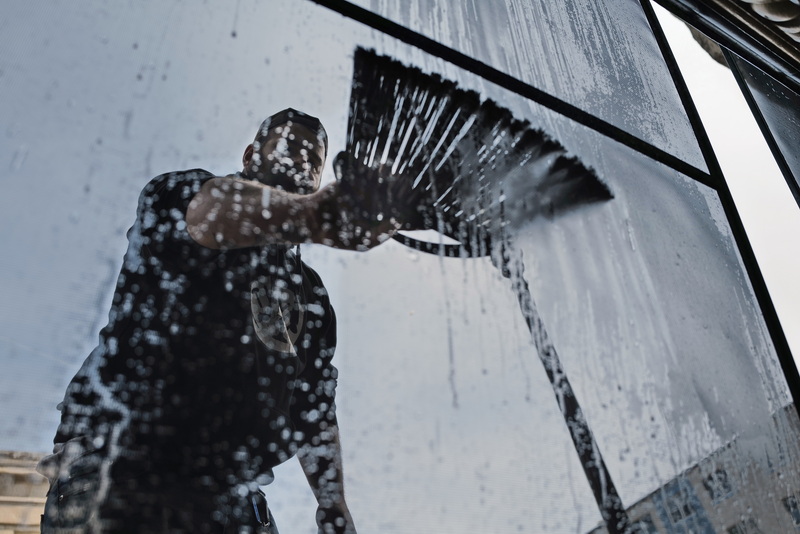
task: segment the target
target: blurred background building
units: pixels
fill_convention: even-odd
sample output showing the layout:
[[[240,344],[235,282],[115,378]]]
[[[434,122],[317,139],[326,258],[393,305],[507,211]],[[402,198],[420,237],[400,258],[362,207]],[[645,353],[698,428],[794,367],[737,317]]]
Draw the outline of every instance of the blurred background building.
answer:
[[[27,452],[0,451],[0,534],[25,534],[39,532],[40,517],[43,507],[48,486],[46,479],[33,470],[41,455]]]
[[[795,453],[787,451],[768,466],[750,465],[741,470],[742,459],[737,453],[737,443],[731,442],[629,508],[628,513],[631,520],[630,534],[672,534],[693,533],[760,534],[793,532],[800,527],[800,464]],[[800,428],[793,404],[775,416],[774,423],[800,442]],[[589,534],[606,534],[608,530],[600,525]],[[737,467],[729,471],[731,465]]]

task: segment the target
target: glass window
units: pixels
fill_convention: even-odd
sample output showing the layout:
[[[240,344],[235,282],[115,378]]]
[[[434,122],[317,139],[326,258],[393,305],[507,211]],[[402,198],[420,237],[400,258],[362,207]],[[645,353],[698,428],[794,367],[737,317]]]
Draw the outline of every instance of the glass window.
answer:
[[[631,523],[630,530],[631,534],[657,534],[658,531],[650,515],[648,515],[640,519],[636,520]]]
[[[796,495],[792,495],[783,499],[784,506],[790,515],[795,526],[800,526],[800,503]]]
[[[748,518],[727,529],[729,534],[762,534],[755,519],[751,518]]]
[[[228,5],[143,2],[109,9],[101,2],[69,6],[10,2],[8,12],[17,23],[0,34],[2,83],[14,96],[0,101],[7,142],[0,144],[0,159],[9,163],[10,194],[0,196],[4,255],[0,336],[8,372],[0,374],[0,390],[8,401],[0,422],[0,449],[48,451],[58,422],[57,404],[106,323],[140,191],[154,175],[199,167],[221,176],[242,170],[242,154],[264,117],[289,105],[320,117],[328,132],[330,152],[322,180],[333,182],[332,156],[346,145],[354,50],[361,45],[457,82],[548,132],[607,185],[614,197],[552,214],[538,195],[535,168],[505,164],[484,173],[486,188],[465,199],[503,200],[503,227],[489,226],[488,255],[452,257],[422,253],[392,241],[363,254],[303,244],[301,257],[322,276],[338,316],[338,405],[348,499],[360,530],[390,532],[441,530],[572,532],[600,523],[601,516],[558,404],[566,390],[544,372],[542,363],[557,354],[626,508],[659,499],[666,485],[711,456],[731,453],[730,476],[768,465],[776,451],[786,451],[788,462],[796,461],[797,415],[717,192],[532,102],[312,3],[282,0]],[[618,115],[687,156],[697,148],[682,126],[683,117],[658,106],[669,83],[654,62],[652,41],[643,43],[645,60],[595,57],[588,44],[577,72],[566,67],[582,32],[600,39],[620,37],[632,54],[644,29],[641,13],[608,6],[591,26],[584,17],[598,11],[587,3],[584,9],[552,7],[573,32],[573,50],[560,59],[556,42],[548,46],[552,55],[535,69],[553,69],[553,83],[569,85],[581,74],[588,94],[595,67],[604,74],[600,95],[584,94],[580,103]],[[267,490],[270,505],[285,531],[313,530],[316,503],[296,462],[279,465]],[[626,110],[604,96],[626,85],[638,98]],[[702,511],[699,501],[670,502],[671,515]],[[509,278],[502,268],[503,254],[517,263]],[[773,483],[753,482],[752,495]],[[546,337],[554,352],[541,350]],[[608,42],[597,53],[617,49]]]
[[[703,483],[713,501],[718,501],[733,495],[733,488],[729,479],[727,473],[724,469],[717,469],[706,477]]]
[[[653,501],[657,507],[662,523],[670,530],[687,530],[693,532],[713,532],[714,528],[709,510],[703,507],[692,484],[691,477],[680,476],[666,484],[654,494]]]
[[[677,156],[702,169],[705,165],[686,116],[640,5],[636,1],[596,2],[585,0],[551,3],[512,0],[483,4],[478,2],[453,4],[443,0],[417,0],[400,4],[383,0],[358,0],[357,4],[448,46],[560,98]]]

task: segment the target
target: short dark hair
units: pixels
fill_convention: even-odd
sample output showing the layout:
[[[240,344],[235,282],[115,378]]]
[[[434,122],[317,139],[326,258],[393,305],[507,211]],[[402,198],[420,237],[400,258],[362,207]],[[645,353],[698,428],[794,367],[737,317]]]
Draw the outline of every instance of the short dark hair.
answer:
[[[328,139],[327,134],[320,120],[317,118],[292,108],[287,108],[272,115],[263,121],[259,129],[256,139],[267,136],[270,128],[288,123],[299,124],[304,126],[315,132],[322,143],[324,147],[324,153],[327,157],[328,147]]]

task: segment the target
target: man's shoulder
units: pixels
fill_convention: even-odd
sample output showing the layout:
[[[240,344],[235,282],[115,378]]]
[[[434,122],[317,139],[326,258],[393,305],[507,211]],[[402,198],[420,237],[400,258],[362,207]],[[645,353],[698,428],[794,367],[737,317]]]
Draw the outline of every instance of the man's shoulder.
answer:
[[[191,199],[201,188],[204,183],[216,176],[205,169],[189,169],[191,170],[175,171],[159,175],[152,179],[145,185],[140,194],[140,209],[151,207],[189,203]]]

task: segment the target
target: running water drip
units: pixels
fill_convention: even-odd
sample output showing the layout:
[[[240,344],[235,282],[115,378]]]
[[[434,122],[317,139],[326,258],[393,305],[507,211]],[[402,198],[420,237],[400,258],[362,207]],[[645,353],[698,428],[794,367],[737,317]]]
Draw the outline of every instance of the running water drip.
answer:
[[[451,392],[452,402],[453,408],[459,408],[458,394],[456,384],[456,369],[455,356],[453,348],[453,335],[452,310],[450,300],[446,286],[446,271],[444,263],[444,257],[440,254],[439,258],[440,268],[442,276],[443,284],[442,283],[445,308],[445,314],[447,325],[448,367],[449,365],[448,380]]]
[[[240,4],[241,0],[237,0],[235,9],[234,14],[234,19],[232,28],[231,32],[231,36],[232,38],[236,38],[238,34],[236,29],[238,25],[238,21]]]

